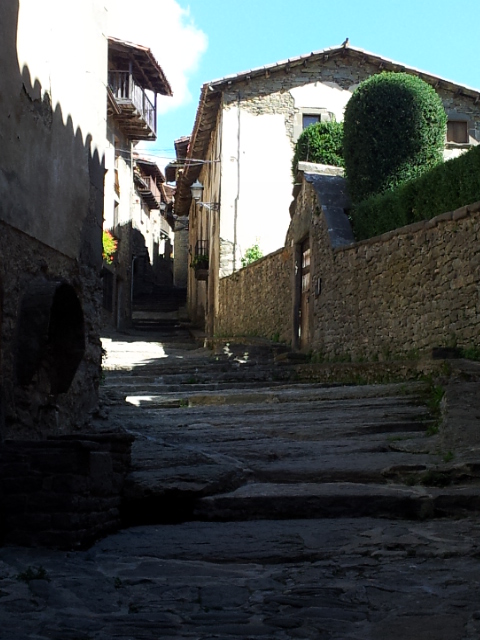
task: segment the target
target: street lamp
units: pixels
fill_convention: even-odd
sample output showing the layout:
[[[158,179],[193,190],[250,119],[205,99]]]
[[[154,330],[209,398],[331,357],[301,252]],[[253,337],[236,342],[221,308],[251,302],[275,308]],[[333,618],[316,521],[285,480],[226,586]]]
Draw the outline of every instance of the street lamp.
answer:
[[[219,211],[219,203],[213,202],[208,203],[206,202],[199,202],[203,194],[204,187],[201,182],[197,180],[190,186],[191,195],[195,202],[197,204],[201,207],[205,207],[208,210]]]
[[[201,182],[200,183],[197,178],[197,180],[190,186],[192,198],[197,202],[201,199],[203,193],[204,187]]]

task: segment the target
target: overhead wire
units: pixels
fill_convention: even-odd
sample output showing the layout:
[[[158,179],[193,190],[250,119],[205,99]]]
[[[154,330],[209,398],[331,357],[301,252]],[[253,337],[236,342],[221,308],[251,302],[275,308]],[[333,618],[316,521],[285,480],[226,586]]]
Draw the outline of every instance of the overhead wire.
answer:
[[[193,158],[170,157],[159,153],[145,152],[142,150],[138,150],[138,154],[145,158],[145,156],[150,157],[161,158],[165,160],[181,162],[187,162],[191,165],[212,164],[220,162],[220,159],[209,160]],[[115,152],[124,154],[130,156],[132,150],[128,149],[123,149],[115,147]],[[137,150],[134,150],[134,153],[137,153]]]

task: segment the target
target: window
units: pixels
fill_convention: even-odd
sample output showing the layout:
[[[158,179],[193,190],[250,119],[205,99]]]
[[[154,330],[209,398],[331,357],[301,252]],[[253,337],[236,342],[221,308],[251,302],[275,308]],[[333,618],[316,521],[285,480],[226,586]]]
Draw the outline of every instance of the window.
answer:
[[[321,118],[320,114],[302,114],[302,121],[303,129],[305,129],[309,126],[316,123],[320,122]]]
[[[449,120],[447,124],[447,142],[458,143],[468,143],[469,141],[467,121],[461,121]]]
[[[300,107],[295,110],[293,122],[293,142],[296,142],[304,129],[312,124],[334,120],[335,118],[334,114],[325,108],[307,107]]]

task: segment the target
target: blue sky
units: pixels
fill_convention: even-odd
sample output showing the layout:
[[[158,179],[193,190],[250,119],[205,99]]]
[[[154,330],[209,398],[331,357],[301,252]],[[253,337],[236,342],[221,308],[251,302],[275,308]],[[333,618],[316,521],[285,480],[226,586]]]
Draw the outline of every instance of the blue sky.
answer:
[[[167,157],[173,157],[173,140],[191,133],[194,121],[201,86],[204,82],[252,68],[339,44],[348,36],[352,45],[472,87],[480,88],[480,56],[476,32],[478,28],[479,0],[464,0],[458,4],[445,0],[342,0],[313,0],[309,3],[295,3],[289,0],[175,0],[182,10],[182,25],[191,30],[178,38],[169,51],[156,52],[160,64],[168,71],[168,55],[187,55],[193,33],[197,38],[197,46],[192,56],[196,56],[191,68],[186,70],[184,76],[188,90],[181,104],[160,115],[157,141],[148,151],[158,156],[157,161],[161,167]],[[152,0],[159,6],[167,0]],[[203,44],[198,47],[198,39],[203,36]]]

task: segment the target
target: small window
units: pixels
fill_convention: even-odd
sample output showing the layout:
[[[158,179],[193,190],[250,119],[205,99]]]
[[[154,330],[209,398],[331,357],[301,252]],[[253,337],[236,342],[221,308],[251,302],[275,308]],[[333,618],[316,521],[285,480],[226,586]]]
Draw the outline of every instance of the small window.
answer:
[[[447,122],[447,142],[460,143],[468,143],[469,140],[468,135],[467,121],[458,121],[452,120]]]
[[[303,129],[304,129],[313,124],[320,122],[321,118],[320,114],[303,114]]]

